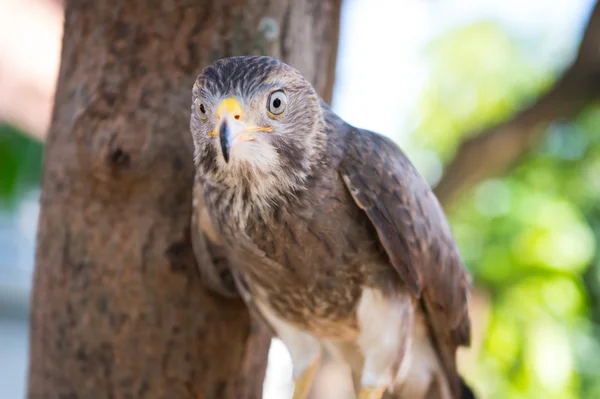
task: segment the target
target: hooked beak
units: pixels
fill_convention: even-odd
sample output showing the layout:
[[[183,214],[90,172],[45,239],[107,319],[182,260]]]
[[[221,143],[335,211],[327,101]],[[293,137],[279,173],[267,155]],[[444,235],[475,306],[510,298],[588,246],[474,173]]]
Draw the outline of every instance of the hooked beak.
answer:
[[[217,112],[217,117],[219,121],[215,130],[210,136],[218,134],[221,151],[226,162],[229,162],[231,150],[234,145],[241,142],[254,140],[254,133],[259,132],[271,132],[273,128],[249,125],[242,120],[242,107],[238,100],[234,98],[226,98],[219,104]]]
[[[229,161],[229,157],[231,146],[231,129],[228,124],[226,120],[220,123],[219,132],[219,139],[222,152],[224,158],[227,163]]]

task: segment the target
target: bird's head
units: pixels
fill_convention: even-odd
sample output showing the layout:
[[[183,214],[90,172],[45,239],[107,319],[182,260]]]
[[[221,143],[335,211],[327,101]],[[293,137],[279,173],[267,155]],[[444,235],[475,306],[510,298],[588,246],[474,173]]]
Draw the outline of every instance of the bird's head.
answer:
[[[241,56],[222,59],[204,69],[197,79],[193,89],[193,101],[191,121],[191,131],[194,143],[196,168],[201,175],[231,186],[247,184],[267,195],[295,188],[308,176],[316,151],[323,146],[323,114],[319,98],[312,86],[297,70],[274,58],[257,56]]]

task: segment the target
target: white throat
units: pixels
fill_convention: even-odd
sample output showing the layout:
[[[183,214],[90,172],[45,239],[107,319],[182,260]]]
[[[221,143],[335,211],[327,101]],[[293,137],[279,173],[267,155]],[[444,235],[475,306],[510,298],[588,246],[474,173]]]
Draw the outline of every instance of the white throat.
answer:
[[[279,203],[285,195],[296,191],[306,178],[305,174],[295,175],[293,179],[285,169],[281,167],[279,153],[270,143],[258,141],[243,142],[231,149],[229,162],[225,162],[223,156],[219,153],[216,160],[218,166],[213,176],[209,176],[212,184],[219,188],[220,198],[213,200],[230,203],[229,210],[230,215],[238,226],[243,229],[246,225],[250,215],[266,218],[273,207]]]

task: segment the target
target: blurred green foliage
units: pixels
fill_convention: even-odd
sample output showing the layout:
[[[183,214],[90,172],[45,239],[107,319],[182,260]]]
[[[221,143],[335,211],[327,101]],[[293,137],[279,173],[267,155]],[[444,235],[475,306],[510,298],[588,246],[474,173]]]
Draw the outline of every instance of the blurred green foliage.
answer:
[[[0,207],[10,207],[15,205],[22,194],[29,190],[38,186],[40,182],[43,147],[42,143],[32,138],[16,128],[5,123],[0,123]]]
[[[449,216],[463,255],[478,287],[484,289],[491,296],[491,309],[480,356],[468,376],[474,387],[488,398],[600,398],[600,262],[598,254],[600,229],[600,105],[592,105],[574,120],[551,126],[541,145],[506,176],[485,181],[463,194]],[[536,62],[527,49],[499,26],[492,23],[482,22],[459,28],[435,41],[427,50],[432,69],[431,82],[424,92],[418,111],[418,123],[409,147],[434,151],[445,164],[452,158],[458,145],[466,136],[507,118],[546,89],[558,75],[552,65]]]

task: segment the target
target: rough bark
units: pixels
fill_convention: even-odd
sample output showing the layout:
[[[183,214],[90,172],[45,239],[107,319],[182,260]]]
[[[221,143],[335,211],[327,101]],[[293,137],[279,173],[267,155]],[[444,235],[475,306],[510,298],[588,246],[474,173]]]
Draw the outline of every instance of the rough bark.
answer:
[[[434,190],[440,201],[445,207],[449,207],[459,194],[484,179],[500,175],[513,165],[535,145],[551,123],[558,120],[571,118],[581,111],[600,95],[600,29],[600,3],[596,3],[589,19],[575,60],[557,81],[554,86],[531,105],[504,122],[478,134],[462,143],[440,182]]]
[[[266,54],[279,57],[299,68],[326,97],[332,89],[340,0],[248,1],[200,1],[84,0],[67,2],[60,73],[53,116],[45,154],[30,340],[29,398],[210,398],[227,399],[260,398],[270,337],[253,328],[243,303],[212,296],[202,287],[192,251],[189,231],[193,169],[191,140],[188,129],[192,84],[202,67],[223,56],[239,54]]]

